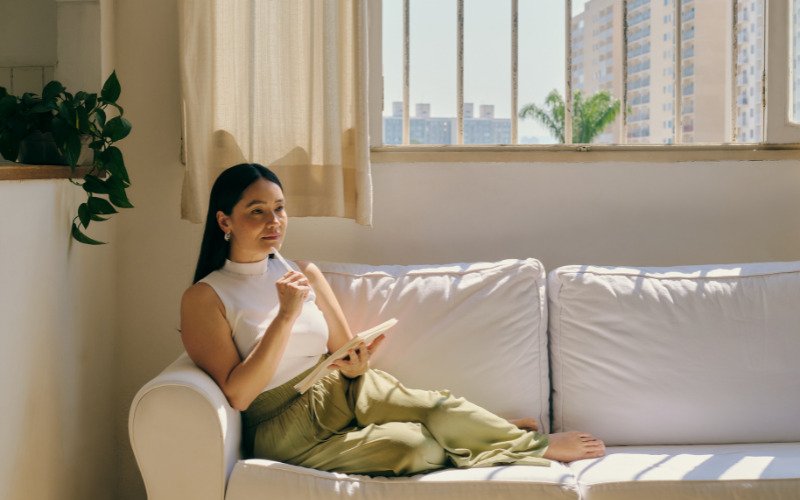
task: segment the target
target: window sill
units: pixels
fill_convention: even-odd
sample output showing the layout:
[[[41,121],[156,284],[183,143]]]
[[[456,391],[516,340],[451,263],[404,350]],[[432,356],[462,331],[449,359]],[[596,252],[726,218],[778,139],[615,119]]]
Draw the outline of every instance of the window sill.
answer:
[[[383,146],[371,148],[371,162],[378,163],[530,163],[536,162],[563,163],[626,162],[657,163],[708,161],[758,161],[800,159],[800,144],[745,144],[711,145],[691,145],[502,145],[496,146],[474,145],[435,145]]]
[[[16,163],[0,161],[0,181],[9,180],[30,180],[82,178],[88,171],[88,167],[79,167],[73,175],[69,166],[51,165],[28,165]]]

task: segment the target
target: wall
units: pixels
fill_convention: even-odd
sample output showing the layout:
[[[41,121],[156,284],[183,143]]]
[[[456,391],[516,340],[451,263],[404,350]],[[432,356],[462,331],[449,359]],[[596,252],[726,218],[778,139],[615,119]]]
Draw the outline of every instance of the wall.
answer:
[[[57,40],[55,0],[27,0],[23,2],[12,0],[0,0],[0,38],[0,86],[17,95],[27,92],[40,93],[44,83],[52,79],[57,58],[56,53]]]
[[[114,221],[90,228],[90,235],[111,244],[100,247],[89,247],[70,240],[69,226],[86,193],[66,180],[37,180],[33,181],[0,181],[0,329],[0,444],[0,498],[12,500],[62,500],[115,497],[116,478],[114,422],[113,418],[115,341],[116,243]],[[92,50],[99,51],[99,41],[91,30],[97,26],[98,4],[94,2],[73,2],[57,8],[56,1],[25,1],[0,0],[0,66],[49,66],[48,80],[55,75],[74,88],[98,88],[101,70],[96,58],[88,57]],[[57,44],[56,39],[83,41],[83,62],[55,69],[56,59],[71,55],[67,43]],[[42,70],[32,70],[28,90],[41,91]],[[65,23],[59,15],[75,13],[78,9],[80,24]],[[65,27],[58,36],[58,20]],[[4,74],[0,67],[0,87]]]
[[[576,263],[635,265],[668,265],[800,259],[800,161],[774,162],[716,162],[673,164],[571,164],[374,165],[375,208],[373,230],[343,220],[322,218],[290,219],[289,237],[283,252],[292,258],[373,263],[436,263],[534,256],[549,268]],[[182,351],[175,329],[181,292],[190,284],[202,228],[178,219],[183,166],[177,160],[180,145],[177,22],[175,2],[145,1],[120,1],[116,15],[117,70],[123,85],[122,101],[135,130],[124,146],[133,181],[131,196],[137,208],[119,218],[119,303],[117,376],[119,380],[115,426],[119,449],[119,499],[144,499],[144,490],[127,439],[127,412],[135,392]]]
[[[84,198],[83,192],[65,180],[37,180],[32,181],[0,181],[0,302],[0,413],[3,422],[0,429],[0,498],[12,500],[57,500],[113,497],[115,471],[112,409],[115,330],[114,306],[115,276],[115,243],[93,249],[70,240],[69,227],[78,205]],[[93,235],[106,241],[115,240],[111,223],[94,231]]]

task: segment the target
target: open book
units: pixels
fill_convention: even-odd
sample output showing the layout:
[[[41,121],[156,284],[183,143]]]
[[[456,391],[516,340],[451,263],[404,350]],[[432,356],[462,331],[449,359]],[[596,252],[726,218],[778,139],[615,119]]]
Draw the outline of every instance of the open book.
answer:
[[[337,360],[344,358],[348,355],[348,351],[354,348],[362,341],[368,346],[375,339],[397,323],[397,319],[392,318],[384,322],[367,330],[360,332],[322,362],[307,376],[293,387],[300,393],[304,393],[319,380],[336,370],[327,367],[332,363]]]

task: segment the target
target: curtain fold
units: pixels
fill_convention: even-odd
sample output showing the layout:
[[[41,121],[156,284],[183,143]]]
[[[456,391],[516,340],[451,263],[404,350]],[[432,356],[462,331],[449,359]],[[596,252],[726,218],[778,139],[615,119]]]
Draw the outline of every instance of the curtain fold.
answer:
[[[372,184],[369,160],[367,2],[363,0],[179,0],[180,73],[185,117],[184,133],[186,164],[181,203],[181,218],[200,223],[205,220],[209,192],[215,178],[225,168],[244,161],[265,164],[281,178],[287,199],[287,212],[292,216],[329,216],[353,219],[361,225],[372,226]]]

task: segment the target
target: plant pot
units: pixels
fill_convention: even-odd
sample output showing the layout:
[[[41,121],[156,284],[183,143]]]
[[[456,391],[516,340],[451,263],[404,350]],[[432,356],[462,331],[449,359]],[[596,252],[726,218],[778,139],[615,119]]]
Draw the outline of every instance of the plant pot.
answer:
[[[19,149],[18,162],[31,165],[68,165],[66,158],[60,153],[50,132],[42,133],[38,131],[34,131],[21,141]],[[88,146],[90,138],[88,136],[83,138],[81,153],[78,160],[78,165],[89,165],[93,163],[93,152]]]

